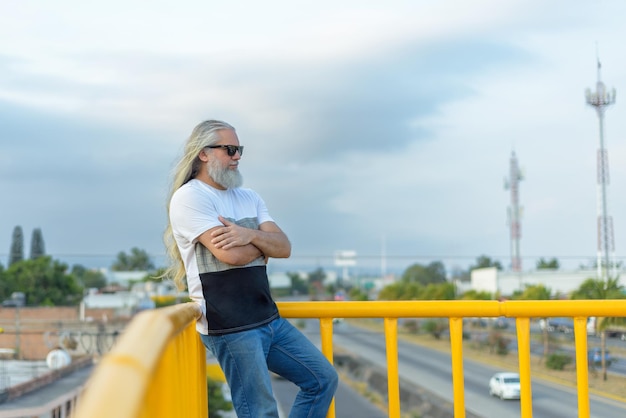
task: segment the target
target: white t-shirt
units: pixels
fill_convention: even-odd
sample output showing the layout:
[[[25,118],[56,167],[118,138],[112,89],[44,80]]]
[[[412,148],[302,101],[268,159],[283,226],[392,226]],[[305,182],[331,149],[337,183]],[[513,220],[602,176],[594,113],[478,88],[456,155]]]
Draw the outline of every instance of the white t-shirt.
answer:
[[[207,309],[211,310],[211,302],[207,306],[206,290],[206,279],[203,287],[201,275],[214,272],[223,272],[231,269],[264,266],[264,258],[262,257],[245,266],[233,266],[221,262],[211,255],[198,241],[199,236],[208,230],[222,225],[217,216],[221,216],[239,225],[257,229],[264,222],[273,222],[263,201],[257,193],[249,189],[239,188],[219,190],[199,180],[192,179],[177,190],[170,201],[170,221],[172,225],[174,236],[179,248],[187,274],[187,281],[190,298],[202,307],[203,317],[198,323],[198,331],[204,334],[210,333],[207,318]],[[201,247],[200,252],[196,249],[196,244]]]

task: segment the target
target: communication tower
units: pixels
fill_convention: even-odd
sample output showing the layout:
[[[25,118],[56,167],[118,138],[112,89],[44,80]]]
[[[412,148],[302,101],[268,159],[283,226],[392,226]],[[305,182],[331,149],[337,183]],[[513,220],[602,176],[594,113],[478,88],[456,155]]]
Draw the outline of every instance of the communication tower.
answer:
[[[515,153],[513,150],[510,160],[509,179],[505,178],[505,189],[510,190],[511,204],[508,208],[508,224],[510,231],[511,270],[517,272],[522,272],[522,266],[520,252],[521,224],[521,214],[522,208],[519,204],[519,181],[523,180],[523,175],[519,167]]]
[[[597,152],[597,241],[598,248],[597,255],[597,260],[598,278],[605,280],[609,277],[609,269],[612,268],[614,278],[616,271],[616,265],[614,261],[614,245],[613,224],[612,217],[608,215],[608,201],[607,190],[609,183],[609,175],[608,152],[604,145],[604,114],[607,107],[615,103],[616,92],[614,88],[609,92],[601,80],[601,64],[598,58],[597,65],[597,75],[596,92],[586,89],[586,103],[594,107],[597,113],[599,121],[599,148]]]

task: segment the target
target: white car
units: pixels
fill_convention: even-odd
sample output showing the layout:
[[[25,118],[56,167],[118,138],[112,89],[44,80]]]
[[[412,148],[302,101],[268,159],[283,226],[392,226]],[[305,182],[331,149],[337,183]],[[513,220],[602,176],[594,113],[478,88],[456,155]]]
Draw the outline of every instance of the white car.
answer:
[[[490,378],[489,385],[489,394],[492,396],[497,396],[501,399],[520,399],[520,377],[518,373],[512,373],[504,372],[502,373],[497,373]]]

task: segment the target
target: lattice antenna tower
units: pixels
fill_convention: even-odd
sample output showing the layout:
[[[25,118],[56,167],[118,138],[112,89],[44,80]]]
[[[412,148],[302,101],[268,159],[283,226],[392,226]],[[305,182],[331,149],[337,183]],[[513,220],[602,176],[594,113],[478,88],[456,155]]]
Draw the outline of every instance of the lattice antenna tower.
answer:
[[[521,217],[523,208],[519,205],[519,181],[523,180],[523,174],[520,170],[515,152],[513,150],[510,160],[509,178],[505,178],[505,189],[510,191],[511,204],[508,208],[508,218],[507,225],[510,231],[510,241],[511,267],[512,271],[518,272],[522,272],[522,266],[520,250],[521,228]]]
[[[605,280],[609,277],[609,269],[612,269],[613,277],[616,277],[615,250],[612,218],[608,213],[608,195],[609,175],[608,152],[604,144],[604,115],[607,108],[615,103],[616,93],[615,88],[608,92],[601,78],[601,64],[599,58],[597,58],[597,75],[596,92],[586,89],[586,103],[595,108],[599,121],[599,147],[597,153],[597,241],[598,248],[597,253],[597,266],[599,278]]]

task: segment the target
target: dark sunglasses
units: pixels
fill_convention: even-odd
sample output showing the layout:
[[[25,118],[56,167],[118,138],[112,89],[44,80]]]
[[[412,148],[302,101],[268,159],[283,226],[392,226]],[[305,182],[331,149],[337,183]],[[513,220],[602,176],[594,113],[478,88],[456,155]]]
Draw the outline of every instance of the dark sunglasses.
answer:
[[[238,151],[240,156],[242,156],[244,146],[226,145],[213,145],[211,146],[207,146],[207,148],[215,149],[218,148],[225,149],[227,152],[228,156],[233,157]]]

